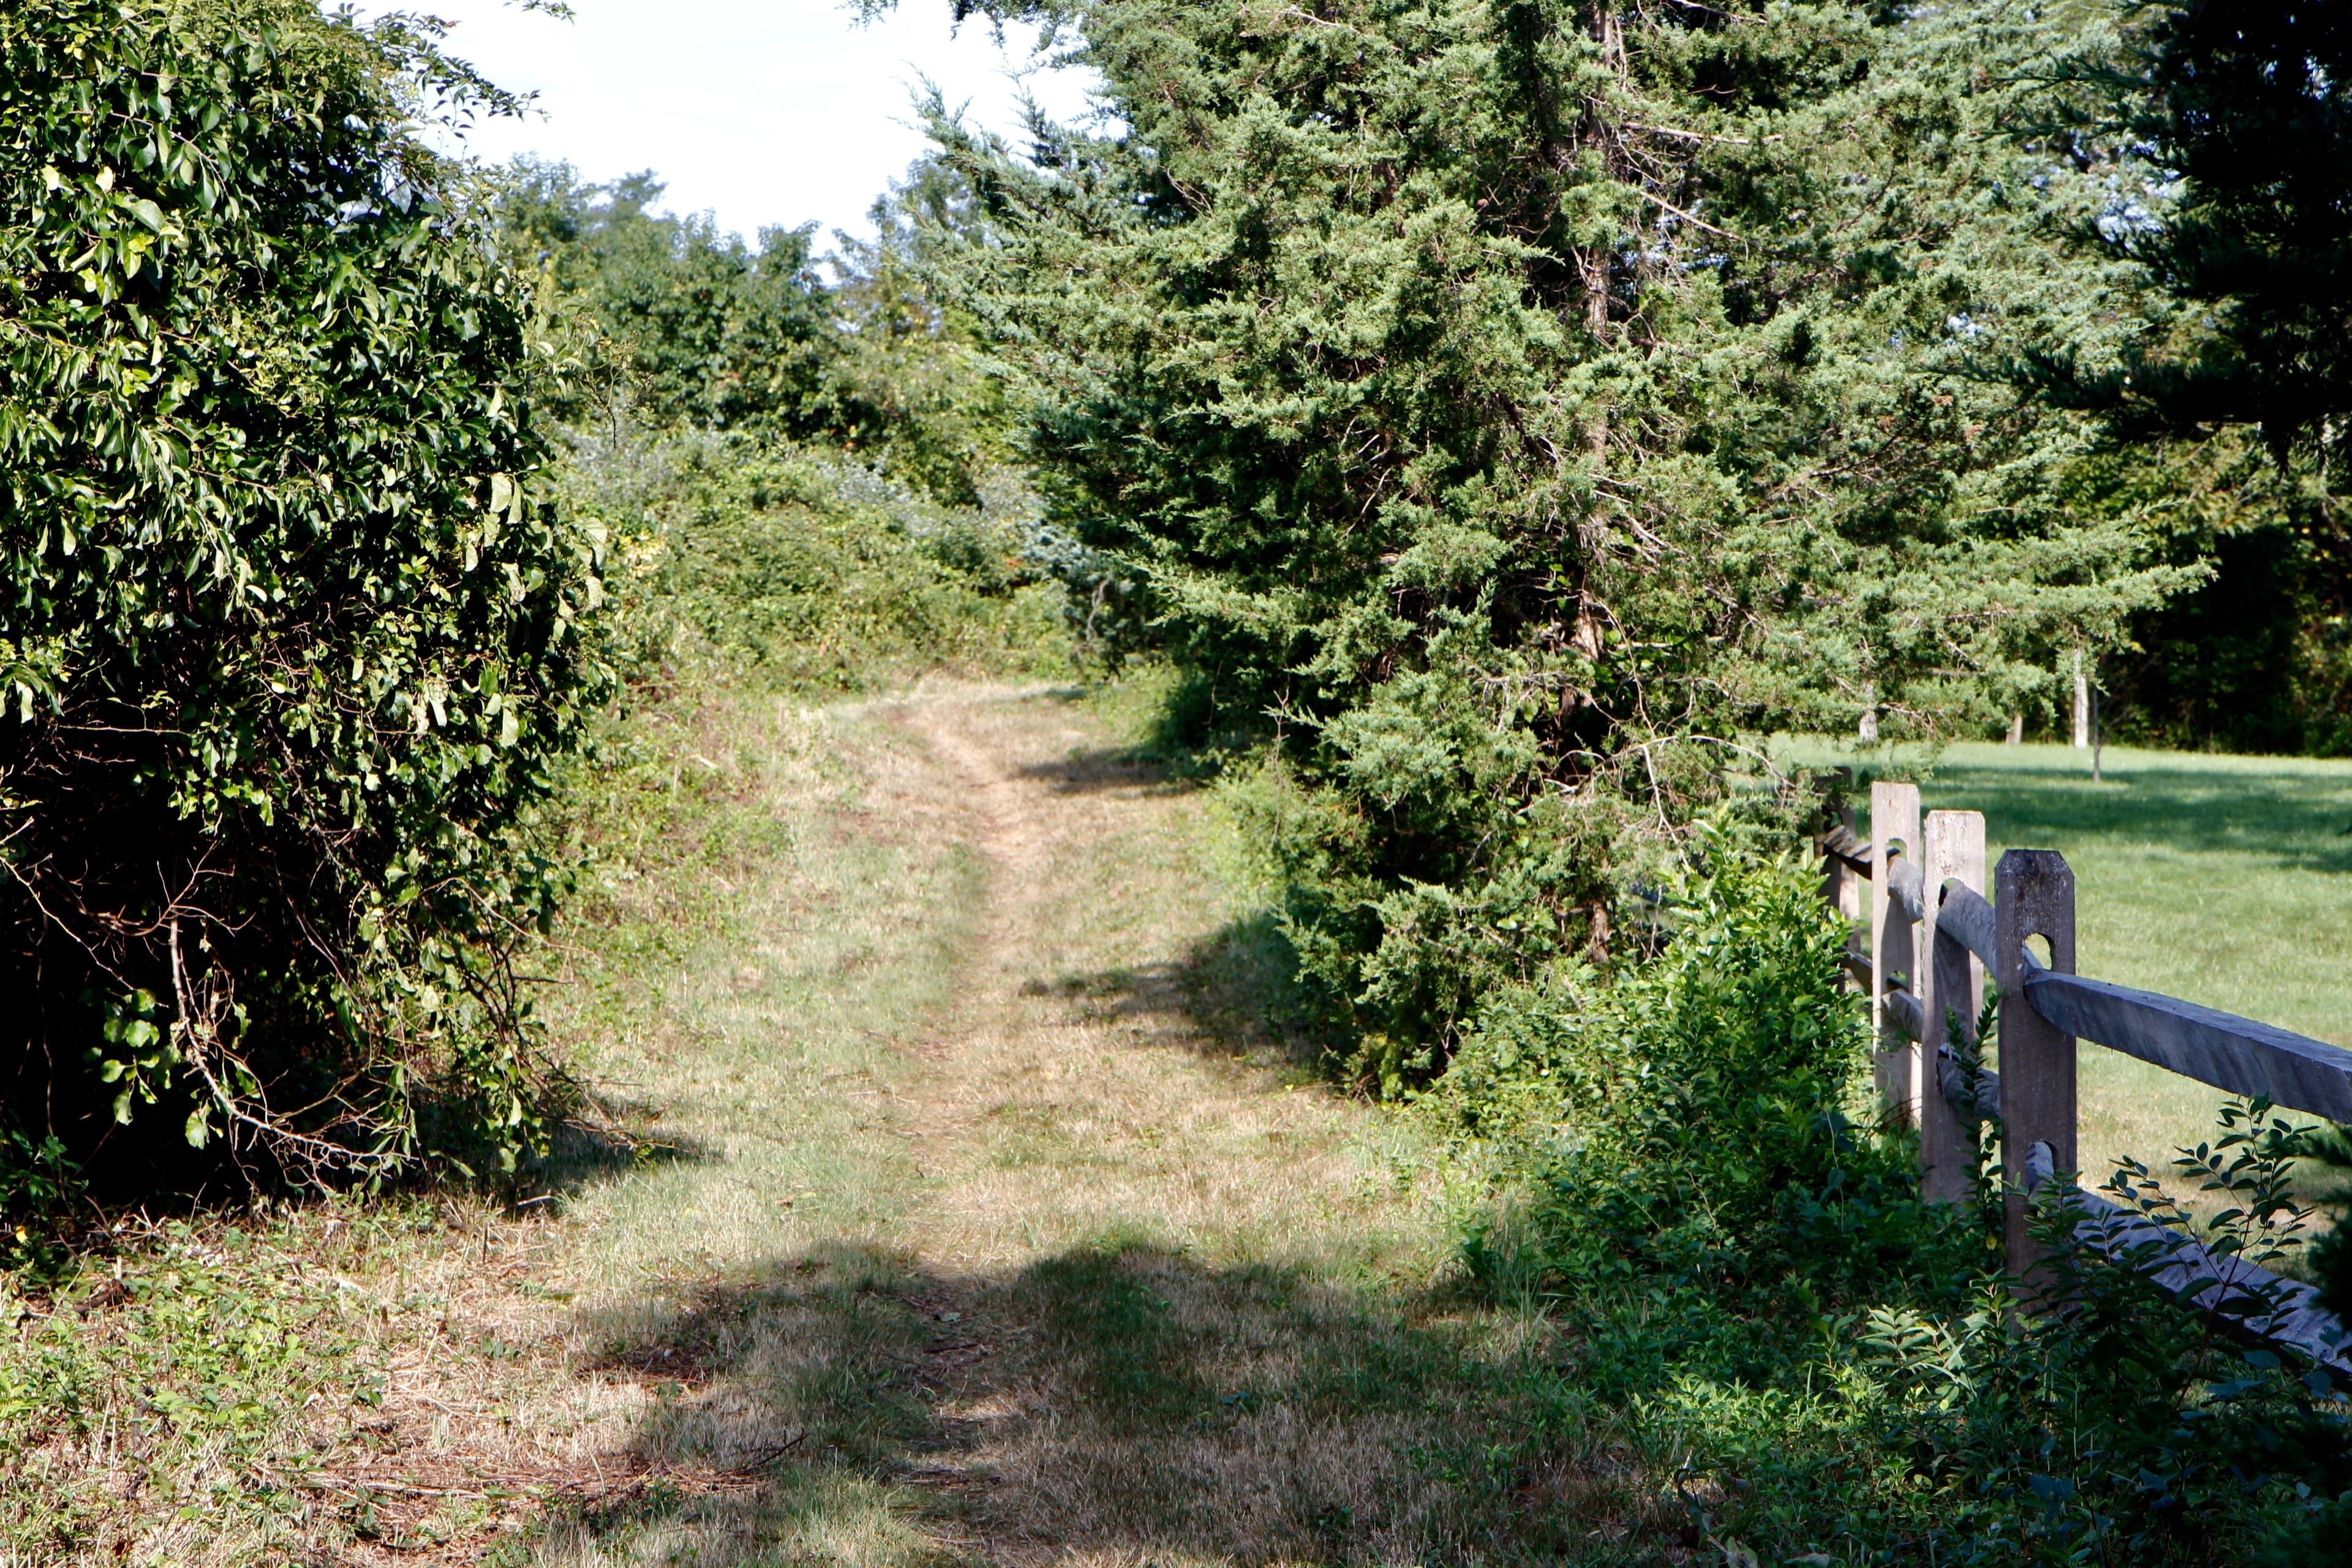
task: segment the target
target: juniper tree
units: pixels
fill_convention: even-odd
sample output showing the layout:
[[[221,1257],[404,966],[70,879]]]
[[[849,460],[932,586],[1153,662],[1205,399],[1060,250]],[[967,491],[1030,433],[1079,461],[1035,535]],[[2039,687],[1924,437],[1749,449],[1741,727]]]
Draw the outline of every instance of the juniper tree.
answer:
[[[2140,563],[2143,535],[2130,509],[2069,510],[2059,481],[2087,450],[2081,422],[2021,398],[1988,366],[2060,316],[2121,315],[2135,272],[2090,277],[2041,230],[2063,199],[2003,125],[2013,90],[1952,26],[1889,24],[1855,6],[1330,0],[1314,6],[1104,0],[1048,14],[1105,87],[1099,124],[1034,124],[1022,148],[936,118],[942,155],[973,190],[983,220],[943,253],[942,271],[1016,375],[1030,445],[1066,519],[1144,580],[1201,710],[1264,718],[1303,791],[1285,819],[1294,942],[1385,1075],[1433,1061],[1465,1008],[1496,980],[1618,948],[1627,881],[1643,865],[1689,854],[1693,824],[1733,808],[1757,733],[1777,725],[1930,731],[1980,721],[2030,682],[2057,639],[2106,626],[2180,578]]]

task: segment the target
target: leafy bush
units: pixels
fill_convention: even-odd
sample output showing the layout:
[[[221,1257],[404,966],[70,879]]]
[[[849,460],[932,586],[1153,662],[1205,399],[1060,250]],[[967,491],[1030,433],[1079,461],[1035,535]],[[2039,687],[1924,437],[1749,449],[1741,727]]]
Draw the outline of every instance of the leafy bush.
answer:
[[[324,19],[308,0],[27,0],[0,12],[0,669],[9,717],[0,726],[0,986],[8,1108],[84,1154],[126,1122],[103,1167],[126,1186],[153,1180],[183,1139],[305,1171],[392,1169],[428,1146],[513,1161],[534,1142],[547,1074],[534,1054],[511,958],[551,909],[564,876],[530,845],[531,814],[604,679],[579,629],[601,596],[594,541],[541,503],[549,447],[529,404],[530,300],[468,215],[461,172],[431,152],[414,129],[436,103],[470,110],[509,107],[406,23]]]
[[[2095,1254],[2053,1202],[2040,1205],[2055,1280],[2042,1311],[2022,1313],[2000,1269],[1998,1205],[1937,1209],[1917,1202],[1910,1140],[1877,1131],[1858,999],[1842,993],[1836,954],[1844,935],[1800,874],[1733,865],[1675,904],[1665,953],[1609,985],[1584,971],[1489,996],[1430,1106],[1486,1154],[1517,1198],[1474,1236],[1468,1258],[1487,1288],[1544,1301],[1567,1332],[1561,1376],[1626,1413],[1632,1442],[1663,1475],[1698,1539],[1766,1561],[2204,1563],[2313,1536],[2352,1479],[2352,1432],[2324,1376],[2232,1342],[2223,1320],[2183,1307]],[[2241,1108],[2211,1147],[2184,1156],[2181,1173],[2239,1201],[2216,1245],[2254,1258],[2279,1243],[2282,1173],[2294,1140],[2261,1107]],[[2115,1196],[2179,1224],[2141,1172],[2124,1171]]]
[[[584,452],[574,476],[577,507],[611,539],[617,563],[613,632],[625,675],[637,684],[675,680],[680,660],[714,657],[748,679],[809,695],[857,691],[937,668],[992,674],[1066,672],[1069,654],[1061,589],[1033,561],[1035,501],[1008,469],[985,476],[978,507],[945,508],[841,454],[722,436],[687,436]]]

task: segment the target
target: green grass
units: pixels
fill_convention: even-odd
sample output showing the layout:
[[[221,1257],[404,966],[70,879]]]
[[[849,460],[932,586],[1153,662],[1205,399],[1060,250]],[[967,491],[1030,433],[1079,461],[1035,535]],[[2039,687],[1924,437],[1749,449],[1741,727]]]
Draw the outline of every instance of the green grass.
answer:
[[[1920,778],[1924,809],[1977,809],[1986,816],[1990,861],[2010,847],[2053,848],[2064,854],[2077,879],[2077,967],[2084,974],[2186,999],[2343,1045],[2352,1038],[2352,763],[2107,748],[2100,783],[2091,781],[2089,754],[2063,745],[1955,744],[1936,756],[1887,752],[1875,766]],[[2088,1044],[2081,1052],[2081,1148],[2086,1172],[2100,1173],[2099,1161],[2127,1153],[2162,1170],[2177,1148],[2210,1135],[2222,1092]],[[1812,745],[1794,753],[1808,761],[1829,761],[1827,749]]]
[[[1658,1526],[1672,1461],[1554,1373],[1559,1339],[1538,1313],[1486,1302],[1460,1289],[1434,1129],[1332,1091],[1263,1020],[1261,933],[1217,798],[1133,754],[1150,704],[1138,692],[929,686],[905,697],[812,710],[713,692],[607,783],[597,829],[613,851],[581,913],[579,963],[551,1014],[676,1156],[572,1193],[541,1277],[570,1291],[575,1368],[607,1386],[605,1468],[643,1467],[649,1489],[550,1509],[506,1561],[558,1568],[835,1563],[892,1568],[1044,1560],[1152,1563],[1623,1561]],[[673,757],[714,759],[674,776]]]

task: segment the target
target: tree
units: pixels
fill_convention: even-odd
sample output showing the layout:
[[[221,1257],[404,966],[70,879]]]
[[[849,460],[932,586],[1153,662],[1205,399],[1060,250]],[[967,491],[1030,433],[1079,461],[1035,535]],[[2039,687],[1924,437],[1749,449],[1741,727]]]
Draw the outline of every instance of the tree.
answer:
[[[1952,23],[1886,24],[1839,4],[1733,9],[1521,0],[1475,7],[1353,0],[1300,7],[1106,0],[1053,12],[1107,84],[1108,129],[1033,126],[1025,152],[935,117],[942,155],[976,195],[979,222],[940,240],[939,274],[1020,378],[1031,451],[1071,524],[1147,581],[1201,711],[1266,721],[1312,805],[1288,816],[1294,942],[1384,1077],[1433,1065],[1478,995],[1580,953],[1606,959],[1647,905],[1630,889],[1696,853],[1696,824],[1752,809],[1750,736],[1779,724],[1932,732],[1988,719],[2067,626],[2110,622],[2185,575],[2142,561],[2144,534],[2128,513],[2075,516],[2053,502],[2056,477],[2086,450],[2087,425],[2018,398],[1987,362],[2056,312],[2106,307],[2110,291],[2037,237],[2053,201],[1997,122],[2011,101]]]
[[[841,236],[829,282],[814,257],[814,226],[763,229],[755,247],[719,231],[709,215],[681,217],[653,213],[665,186],[648,171],[604,185],[583,183],[571,165],[522,159],[500,173],[496,207],[505,247],[546,275],[574,321],[584,321],[607,374],[575,379],[558,412],[578,426],[591,423],[594,390],[606,394],[596,416],[653,432],[691,427],[841,447],[954,506],[973,504],[988,470],[1008,461],[1002,395],[982,363],[969,326],[925,290],[918,263],[923,232],[908,216],[919,210],[929,226],[954,226],[962,201],[950,176],[934,163],[919,163],[900,187],[875,203],[876,240]]]
[[[624,372],[621,389],[635,418],[652,426],[801,432],[817,421],[822,383],[834,349],[828,296],[812,258],[814,226],[765,228],[755,246],[719,232],[709,215],[677,217],[651,212],[666,188],[652,172],[640,172],[604,186],[584,183],[569,164],[523,158],[500,178],[496,212],[509,247],[548,270],[556,287],[617,347]]]
[[[2058,384],[2131,434],[2158,429],[2198,433],[2226,424],[2253,425],[2282,457],[2298,446],[2344,455],[2352,405],[2352,17],[2333,6],[2286,0],[2192,0],[2150,6],[2084,78],[2099,89],[2076,137],[2083,154],[2159,171],[2155,200],[2120,202],[2103,216],[2099,235],[2112,248],[2147,266],[2176,308],[2154,313],[2126,363],[2087,379],[2061,365]]]
[[[972,505],[988,474],[1014,461],[1003,390],[969,316],[945,302],[927,280],[936,235],[969,239],[972,222],[969,192],[940,161],[926,157],[870,209],[877,237],[869,242],[842,235],[832,296],[835,337],[814,419],[825,435],[856,452],[876,455],[888,469],[951,505]]]
[[[2225,5],[2169,2],[2043,17],[2041,46],[2019,58],[2035,89],[2021,100],[2027,129],[2100,198],[2071,214],[2071,250],[2082,269],[2128,266],[2143,275],[2132,310],[2088,334],[2061,330],[2023,347],[2019,378],[2059,406],[2094,413],[2112,449],[2097,464],[2117,490],[2142,495],[2172,519],[2160,528],[2173,560],[2203,563],[2213,579],[2177,604],[2137,617],[2117,670],[2130,728],[2149,738],[2272,749],[2341,748],[2352,707],[2339,621],[2352,543],[2330,470],[2340,466],[2347,392],[2345,290],[2352,237],[2344,78],[2347,24],[2328,7],[2283,4]],[[2269,448],[2273,472],[2249,469],[2242,431]]]
[[[0,990],[5,1105],[21,1126],[55,1133],[125,1187],[168,1172],[178,1135],[298,1173],[394,1169],[427,1146],[514,1160],[538,1137],[544,1084],[511,962],[562,889],[562,872],[535,849],[530,821],[604,678],[579,629],[600,598],[595,544],[539,501],[549,439],[529,402],[531,300],[471,216],[464,171],[431,153],[414,127],[435,111],[511,108],[410,22],[324,19],[308,0],[228,0],[196,7],[134,0],[28,0],[0,12]]]

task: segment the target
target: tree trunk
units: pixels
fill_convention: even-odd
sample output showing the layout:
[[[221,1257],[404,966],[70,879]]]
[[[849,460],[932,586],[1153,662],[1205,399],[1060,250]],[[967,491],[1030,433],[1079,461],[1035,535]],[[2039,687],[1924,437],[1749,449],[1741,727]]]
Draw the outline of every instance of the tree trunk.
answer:
[[[2087,749],[2091,743],[2090,690],[2082,651],[2077,649],[2074,655],[2073,746],[2077,749]]]

